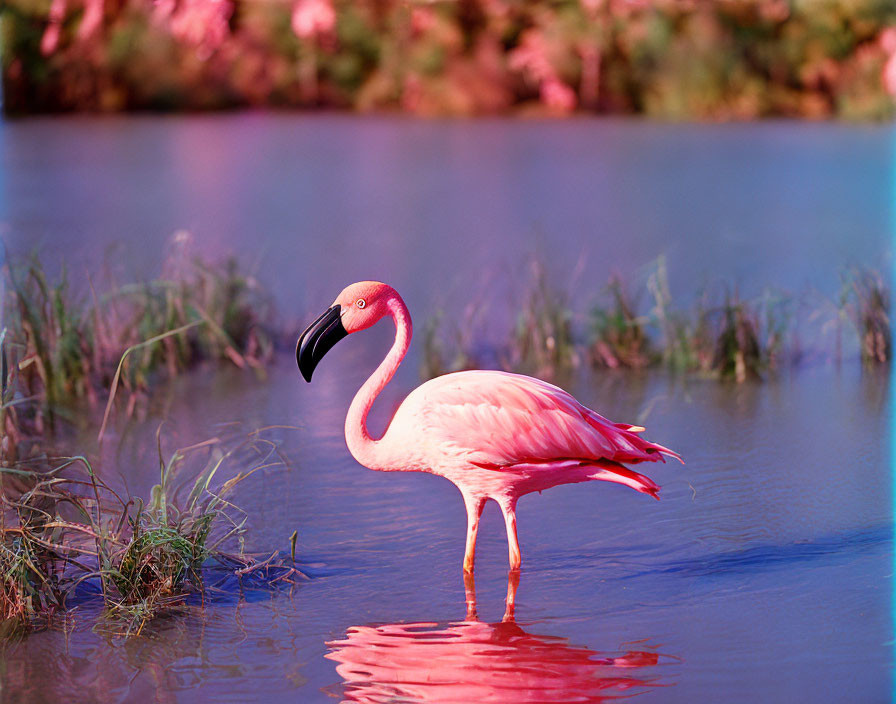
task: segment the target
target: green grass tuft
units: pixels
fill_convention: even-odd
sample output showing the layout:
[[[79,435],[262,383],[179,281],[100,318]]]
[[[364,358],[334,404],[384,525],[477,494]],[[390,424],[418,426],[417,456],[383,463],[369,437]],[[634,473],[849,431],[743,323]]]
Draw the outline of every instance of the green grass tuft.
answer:
[[[107,618],[101,627],[124,635],[139,633],[146,621],[178,605],[194,590],[203,591],[202,567],[213,560],[241,575],[261,571],[276,582],[289,581],[301,574],[276,552],[263,561],[243,551],[247,515],[228,499],[237,485],[258,470],[284,465],[276,446],[257,430],[244,439],[225,442],[215,439],[178,451],[161,464],[161,476],[147,503],[136,497],[123,497],[97,475],[84,457],[64,458],[53,464],[0,468],[0,621],[13,618],[26,627],[38,617],[49,618],[66,608],[66,602],[81,583],[91,581],[101,586]],[[221,483],[213,483],[217,474],[226,463],[252,467]],[[186,471],[198,461],[205,461],[201,471]]]

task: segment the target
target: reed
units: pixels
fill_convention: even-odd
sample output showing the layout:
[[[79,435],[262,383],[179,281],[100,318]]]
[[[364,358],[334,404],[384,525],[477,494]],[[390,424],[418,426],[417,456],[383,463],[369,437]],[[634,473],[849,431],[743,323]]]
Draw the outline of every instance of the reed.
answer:
[[[733,379],[739,383],[759,378],[764,356],[759,337],[759,323],[758,316],[754,308],[734,295],[726,295],[724,304],[718,309],[718,323],[715,335],[715,349],[710,368],[722,379]]]
[[[711,369],[714,352],[707,301],[705,293],[699,297],[690,311],[683,311],[676,308],[671,295],[665,258],[662,256],[657,259],[656,266],[647,279],[647,288],[655,304],[651,312],[652,325],[659,329],[659,358],[663,365],[676,372],[702,371],[707,372]]]
[[[823,298],[821,306],[810,307],[788,295],[767,290],[754,300],[741,298],[733,285],[720,282],[701,291],[689,308],[676,307],[671,294],[665,257],[660,257],[646,278],[646,290],[653,303],[647,312],[639,311],[638,298],[619,277],[613,277],[605,289],[610,303],[594,306],[590,312],[590,336],[584,335],[572,325],[577,316],[568,290],[549,281],[543,266],[536,259],[531,259],[531,276],[509,343],[496,349],[500,368],[552,378],[577,366],[580,359],[589,358],[597,368],[640,369],[660,365],[676,373],[689,373],[741,383],[761,378],[763,374],[795,366],[805,357],[797,334],[819,318],[826,320],[820,332],[835,328],[833,349],[812,350],[815,357],[842,359],[844,329],[854,328],[862,362],[868,365],[886,364],[891,361],[890,290],[884,278],[875,270],[845,270],[837,303]],[[439,314],[424,327],[422,375],[426,378],[461,369],[475,367],[493,342],[481,340],[476,344],[472,326],[464,321],[448,329]],[[587,347],[579,340],[590,337]]]
[[[9,306],[7,311],[9,347],[19,352],[16,362],[19,380],[29,395],[40,395],[45,401],[45,408],[50,412],[66,399],[93,395],[94,387],[90,381],[92,363],[95,358],[92,347],[85,304],[70,290],[67,273],[63,270],[60,281],[54,284],[50,282],[39,259],[33,257],[21,267],[11,267],[8,271]]]
[[[647,329],[649,319],[636,313],[637,305],[627,293],[619,277],[613,277],[610,281],[607,290],[612,299],[612,306],[608,308],[597,306],[593,308],[591,314],[594,340],[590,348],[590,355],[593,365],[614,369],[619,368],[642,369],[653,363],[656,357]]]
[[[420,374],[423,379],[429,379],[448,373],[476,368],[480,366],[480,355],[475,347],[478,321],[486,307],[480,302],[474,301],[467,305],[462,312],[458,322],[447,321],[442,311],[438,312],[424,324],[422,339],[422,360]]]
[[[272,354],[272,304],[258,283],[233,257],[214,264],[189,253],[189,235],[177,234],[160,277],[144,283],[118,285],[107,275],[101,282],[87,281],[90,296],[81,296],[70,284],[65,268],[58,282],[52,283],[39,259],[33,257],[26,262],[9,266],[5,273],[10,283],[6,309],[7,329],[2,350],[15,374],[4,374],[4,410],[12,399],[29,399],[35,408],[30,413],[39,426],[46,420],[52,426],[58,412],[78,400],[95,407],[116,375],[129,398],[129,408],[133,410],[136,400],[144,396],[152,381],[160,376],[172,377],[203,362],[232,364],[261,373]],[[11,427],[4,432],[8,417],[17,418],[13,411],[4,416],[3,435],[15,435]],[[120,369],[118,363],[127,349],[134,351]],[[183,334],[168,335],[174,329]]]
[[[886,364],[892,359],[892,333],[890,321],[890,291],[883,278],[878,272],[866,269],[858,271],[854,270],[846,274],[852,299],[846,305],[849,316],[858,334],[862,361],[867,365]]]
[[[544,266],[534,256],[530,261],[531,276],[527,290],[521,298],[520,312],[502,366],[511,369],[524,369],[537,375],[552,378],[579,365],[581,354],[575,340],[573,328],[573,312],[570,304],[571,296],[566,289],[550,280]]]

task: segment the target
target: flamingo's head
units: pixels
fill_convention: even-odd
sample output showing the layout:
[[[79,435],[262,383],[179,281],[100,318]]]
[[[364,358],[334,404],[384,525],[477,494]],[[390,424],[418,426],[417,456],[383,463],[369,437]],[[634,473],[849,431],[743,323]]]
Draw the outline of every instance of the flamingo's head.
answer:
[[[373,325],[388,313],[392,302],[400,299],[396,291],[386,284],[374,281],[364,281],[352,284],[342,291],[328,310],[315,320],[299,337],[296,352],[298,366],[304,378],[310,383],[313,371],[326,353],[340,340],[349,334],[363,330]]]

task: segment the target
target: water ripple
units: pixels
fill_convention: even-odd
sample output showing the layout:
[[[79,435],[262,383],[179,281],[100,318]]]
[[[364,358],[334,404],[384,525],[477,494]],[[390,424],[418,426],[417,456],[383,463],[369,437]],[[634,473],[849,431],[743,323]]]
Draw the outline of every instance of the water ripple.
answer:
[[[809,541],[802,541],[783,544],[763,544],[740,550],[722,552],[693,558],[681,559],[658,564],[620,578],[627,579],[659,574],[677,574],[696,577],[729,574],[743,574],[785,568],[793,564],[839,556],[844,557],[857,553],[874,551],[893,544],[893,525],[884,525],[828,535]]]

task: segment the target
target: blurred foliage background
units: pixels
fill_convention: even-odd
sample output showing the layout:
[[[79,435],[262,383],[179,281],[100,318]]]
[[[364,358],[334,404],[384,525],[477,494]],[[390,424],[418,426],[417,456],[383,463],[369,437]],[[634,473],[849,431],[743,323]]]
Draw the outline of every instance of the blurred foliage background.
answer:
[[[426,116],[522,113],[557,115],[588,113],[643,114],[666,119],[737,120],[774,116],[882,120],[896,115],[896,2],[892,0],[592,0],[521,2],[513,0],[464,0],[414,3],[391,0],[7,0],[1,5],[4,108],[8,114],[56,111],[201,110],[252,106],[406,112]]]

